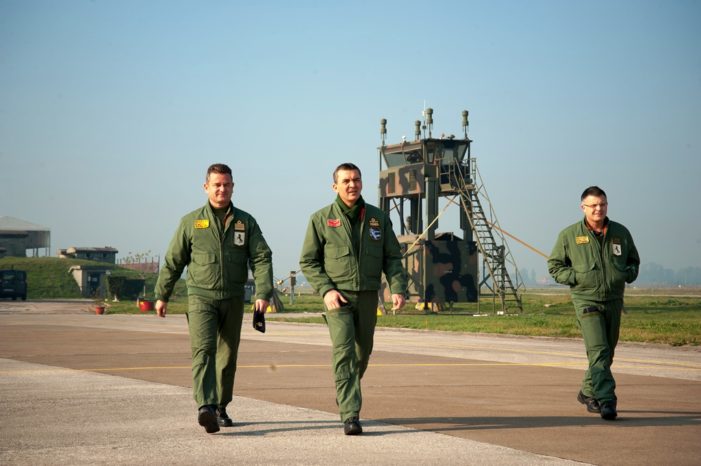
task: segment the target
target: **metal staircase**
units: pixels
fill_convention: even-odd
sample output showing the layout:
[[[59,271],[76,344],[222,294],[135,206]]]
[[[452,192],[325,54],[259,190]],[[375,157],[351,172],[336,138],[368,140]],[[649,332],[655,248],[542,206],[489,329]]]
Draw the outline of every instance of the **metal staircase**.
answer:
[[[502,313],[514,310],[523,311],[520,293],[525,288],[510,250],[500,227],[493,208],[477,168],[476,160],[472,157],[469,168],[470,176],[467,180],[464,173],[468,171],[468,166],[455,164],[446,165],[441,169],[446,171],[447,179],[456,193],[460,196],[461,206],[465,213],[474,234],[474,239],[481,254],[483,265],[482,269],[483,277],[477,288],[481,290],[483,286],[490,290],[494,306],[498,297]],[[513,268],[513,279],[507,267]],[[482,202],[488,207],[486,211]],[[442,176],[442,180],[446,180],[446,176]]]

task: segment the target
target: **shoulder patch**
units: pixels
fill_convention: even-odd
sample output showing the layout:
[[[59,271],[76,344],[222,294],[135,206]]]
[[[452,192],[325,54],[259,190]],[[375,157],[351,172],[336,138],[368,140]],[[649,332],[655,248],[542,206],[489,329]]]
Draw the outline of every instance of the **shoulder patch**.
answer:
[[[575,238],[576,244],[588,244],[589,242],[589,237],[587,236],[578,236]]]
[[[207,219],[196,219],[194,222],[194,228],[197,229],[205,229],[209,228],[209,220]]]

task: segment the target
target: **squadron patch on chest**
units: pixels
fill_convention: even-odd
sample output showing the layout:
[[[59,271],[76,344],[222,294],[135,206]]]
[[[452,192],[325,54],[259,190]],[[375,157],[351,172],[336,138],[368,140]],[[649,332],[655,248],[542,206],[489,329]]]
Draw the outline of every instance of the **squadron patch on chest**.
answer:
[[[234,246],[244,246],[245,242],[245,236],[246,238],[245,229],[246,229],[245,225],[241,220],[237,220],[234,224]]]
[[[194,228],[197,229],[205,229],[209,228],[209,220],[207,219],[196,219],[194,222]]]
[[[243,246],[245,243],[245,232],[239,231],[235,231],[234,234],[234,245],[239,246]]]
[[[341,226],[341,220],[339,219],[327,219],[327,226],[334,228],[337,228]]]
[[[578,236],[575,238],[576,244],[588,244],[589,242],[589,237],[587,236]]]
[[[378,219],[372,216],[368,221],[369,229],[369,235],[371,239],[377,241],[381,240],[382,236],[382,232],[380,227],[380,223]]]
[[[622,254],[622,249],[621,242],[620,238],[612,238],[612,253],[616,256],[621,256]]]

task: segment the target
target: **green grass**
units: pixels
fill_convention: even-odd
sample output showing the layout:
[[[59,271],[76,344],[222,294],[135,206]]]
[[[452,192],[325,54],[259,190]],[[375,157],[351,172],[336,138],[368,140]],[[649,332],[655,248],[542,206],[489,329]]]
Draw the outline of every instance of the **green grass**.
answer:
[[[487,299],[478,306],[474,303],[457,303],[452,310],[445,310],[437,313],[414,309],[415,304],[409,304],[400,312],[395,315],[390,312],[378,317],[378,327],[477,333],[570,338],[581,338],[569,296],[565,293],[548,294],[525,293],[523,297],[524,311],[518,314],[497,315],[492,306],[492,301]],[[622,318],[620,341],[666,344],[676,346],[690,345],[697,346],[701,344],[701,297],[687,296],[666,297],[658,296],[631,296],[626,299],[626,312]],[[321,314],[323,307],[321,297],[305,295],[297,298],[294,305],[289,304],[289,297],[283,297],[284,311],[267,317],[279,321],[324,324]],[[109,313],[141,313],[134,302],[109,303]],[[180,297],[170,301],[168,312],[172,314],[183,313],[187,310],[186,299]],[[313,314],[301,317],[300,313]]]
[[[92,264],[94,262],[81,260],[50,258],[52,257],[32,258],[7,257],[0,259],[0,269],[19,269],[27,272],[27,299],[58,298],[81,298],[79,287],[69,272],[70,267],[76,265]]]
[[[86,260],[70,259],[62,259],[55,257],[30,257],[26,258],[12,257],[0,258],[0,269],[19,269],[27,272],[27,283],[28,299],[78,299],[82,297],[78,286],[69,270],[70,267],[77,265],[97,265],[109,268],[114,276],[122,276],[132,278],[145,278],[147,295],[151,295],[158,275],[145,273],[143,277],[139,272],[123,268],[113,264]],[[178,283],[173,296],[180,297],[187,296],[184,283]]]
[[[497,315],[498,308],[491,299],[483,299],[481,303],[460,303],[436,313],[416,309],[411,302],[399,313],[378,316],[378,327],[421,329],[458,332],[580,338],[569,294],[565,288],[555,288],[546,292],[537,290],[523,294],[524,312],[516,314]],[[684,294],[686,290],[661,290],[629,289],[626,296],[626,312],[622,318],[620,341],[656,343],[678,346],[684,345],[701,346],[701,290],[691,290],[692,295]],[[21,258],[8,257],[0,259],[0,269],[13,268],[28,271],[28,299],[80,298],[79,289],[68,270],[73,265],[95,265],[99,262],[48,257],[36,258]],[[321,314],[323,306],[320,296],[304,295],[297,298],[294,305],[289,304],[289,297],[282,297],[284,311],[269,316],[270,319],[299,322],[324,323]],[[171,314],[185,313],[187,309],[185,281],[179,280],[167,311]],[[107,301],[108,313],[141,313],[134,300],[117,302]],[[145,274],[147,297],[151,297],[157,274]],[[111,265],[112,273],[132,277],[140,276],[137,272]],[[310,316],[298,316],[299,312],[317,314]]]
[[[396,315],[389,313],[378,317],[378,327],[401,328],[477,333],[576,338],[581,337],[569,295],[563,292],[553,294],[525,293],[523,297],[524,311],[518,314],[496,315],[489,299],[479,304],[467,303],[456,304],[452,310],[446,310],[436,313],[417,310],[410,305]],[[689,296],[676,296],[672,297],[632,295],[626,298],[626,312],[622,318],[620,341],[668,344],[673,346],[690,345],[697,346],[701,344],[701,297]],[[322,317],[284,317],[289,313],[297,311],[299,307],[286,304],[286,311],[272,318],[288,321],[323,323]],[[321,299],[317,297],[307,297],[302,305],[309,312],[320,312]]]
[[[139,308],[136,301],[126,300],[118,302],[108,301],[105,302],[108,314],[142,314],[149,313],[153,315],[154,311],[150,311],[142,312]],[[180,298],[172,300],[168,303],[167,314],[184,314],[187,310],[187,302],[186,298]]]

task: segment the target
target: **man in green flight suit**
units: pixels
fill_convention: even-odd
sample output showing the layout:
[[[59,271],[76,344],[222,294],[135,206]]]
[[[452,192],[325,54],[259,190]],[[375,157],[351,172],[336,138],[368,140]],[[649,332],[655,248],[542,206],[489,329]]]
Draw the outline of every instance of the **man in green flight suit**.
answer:
[[[363,433],[359,418],[362,402],[360,382],[369,363],[377,317],[378,294],[381,284],[381,276],[384,271],[390,288],[393,308],[398,310],[405,304],[406,278],[401,260],[402,254],[389,217],[379,208],[365,203],[361,195],[362,187],[361,171],[355,164],[343,163],[334,170],[332,188],[337,194],[336,201],[313,214],[310,219],[300,258],[301,270],[310,284],[323,298],[326,311],[325,316],[333,346],[333,368],[336,387],[336,399],[346,435],[355,435]]]
[[[221,426],[230,427],[234,424],[225,409],[232,400],[237,357],[244,307],[244,286],[247,281],[249,265],[254,275],[256,287],[255,312],[266,312],[273,287],[272,254],[255,219],[249,214],[233,206],[231,200],[234,185],[230,168],[223,164],[214,164],[208,167],[204,189],[208,197],[208,204],[184,216],[171,242],[156,284],[155,293],[157,300],[155,309],[158,316],[166,317],[167,304],[175,285],[187,265],[188,311],[187,315],[192,355],[193,394],[198,407],[198,422],[209,433],[218,432]]]
[[[609,220],[607,216],[607,197],[604,191],[596,186],[591,186],[582,193],[580,206],[585,216],[583,220],[566,228],[560,233],[548,261],[549,272],[557,283],[569,285],[578,323],[582,333],[589,363],[577,400],[586,406],[589,412],[598,413],[604,420],[614,420],[617,416],[617,398],[615,392],[616,384],[611,371],[615,348],[618,342],[625,285],[634,281],[638,274],[640,259],[631,235],[627,228],[620,224]]]

